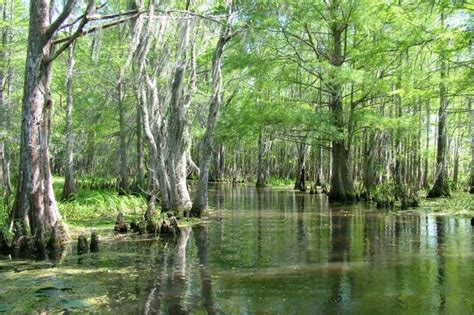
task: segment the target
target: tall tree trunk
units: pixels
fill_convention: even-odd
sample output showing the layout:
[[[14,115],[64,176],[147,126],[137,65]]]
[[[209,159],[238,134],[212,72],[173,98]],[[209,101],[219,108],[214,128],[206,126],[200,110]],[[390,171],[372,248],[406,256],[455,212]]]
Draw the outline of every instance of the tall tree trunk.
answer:
[[[72,119],[73,101],[73,77],[74,65],[75,61],[74,56],[75,44],[72,44],[69,48],[69,53],[67,70],[66,75],[67,102],[66,109],[66,159],[65,180],[63,188],[61,200],[65,200],[71,197],[75,192],[75,182],[74,178],[73,157],[73,147],[74,143],[73,134],[73,123]]]
[[[3,188],[3,192],[8,204],[8,199],[12,192],[10,176],[10,169],[9,165],[10,161],[9,152],[9,137],[8,133],[11,128],[10,105],[6,100],[10,101],[11,97],[13,74],[13,70],[11,67],[7,67],[7,60],[12,58],[12,51],[8,47],[8,42],[11,41],[11,35],[7,27],[7,22],[8,16],[6,3],[4,4],[0,4],[0,11],[2,14],[2,19],[3,23],[1,39],[2,51],[2,66],[0,69],[0,175],[0,188]],[[10,12],[10,16],[12,16],[14,12]]]
[[[209,171],[212,155],[215,129],[217,122],[220,109],[222,102],[222,82],[221,63],[223,51],[226,44],[230,39],[229,34],[230,34],[232,9],[232,0],[227,0],[227,18],[226,23],[217,43],[214,53],[212,63],[213,89],[213,93],[211,98],[205,134],[202,140],[200,149],[199,168],[200,170],[198,186],[193,203],[191,212],[194,217],[199,217],[208,210],[208,193]]]
[[[143,137],[142,132],[143,128],[142,115],[140,100],[138,100],[136,111],[136,161],[137,165],[135,182],[137,187],[143,183],[144,177],[144,170],[143,147]]]
[[[425,157],[424,162],[423,183],[423,188],[428,189],[429,187],[429,154],[428,154],[430,143],[430,113],[430,104],[429,99],[426,104],[426,136]]]
[[[418,118],[418,124],[419,122],[418,128],[417,139],[414,139],[414,140],[416,147],[416,191],[420,190],[422,186],[422,180],[421,159],[421,150],[422,128],[423,130],[422,121],[422,104],[421,97],[419,97],[417,102]]]
[[[67,233],[61,227],[61,216],[58,209],[53,189],[48,150],[50,125],[53,102],[50,93],[51,64],[52,60],[52,39],[56,31],[70,13],[76,1],[70,0],[64,5],[63,11],[54,22],[50,23],[49,1],[45,0],[30,1],[29,29],[22,108],[22,118],[20,148],[20,162],[17,191],[14,205],[9,216],[9,227],[13,228],[13,223],[18,222],[22,227],[24,233],[35,233],[37,237],[42,237],[42,233],[51,229],[57,225],[63,239],[67,237]]]
[[[307,154],[308,149],[305,143],[302,143],[298,145],[298,154],[297,169],[296,175],[297,177],[295,182],[294,189],[302,192],[306,191],[305,174],[305,170]]]
[[[440,104],[438,112],[438,136],[436,158],[436,171],[434,184],[426,197],[430,198],[445,197],[450,196],[450,193],[447,178],[446,158],[447,148],[447,106],[448,106],[446,81],[447,67],[447,62],[444,56],[443,52],[440,53]],[[444,27],[444,16],[441,16],[441,22]]]
[[[460,139],[456,140],[454,156],[453,177],[453,183],[456,190],[457,188],[458,183],[459,167],[459,152],[460,148],[459,147]]]
[[[167,161],[169,182],[170,184],[171,209],[176,211],[190,209],[191,207],[191,202],[186,182],[187,151],[190,143],[190,137],[188,127],[188,114],[181,96],[183,88],[184,66],[177,66],[174,78],[172,92],[172,99],[170,103],[171,111],[169,127],[169,137],[167,145]]]
[[[225,160],[225,153],[224,146],[222,143],[218,145],[216,163],[216,181],[218,182],[222,182],[224,178]]]
[[[330,93],[330,100],[331,114],[333,122],[340,134],[342,138],[333,141],[332,146],[332,166],[331,189],[329,195],[329,199],[333,201],[353,201],[355,197],[355,193],[349,164],[350,160],[350,149],[346,147],[346,143],[342,137],[345,128],[344,121],[344,116],[342,98],[342,86],[335,75],[332,75],[331,81],[329,85]],[[336,69],[340,70],[344,62],[342,51],[342,36],[343,28],[338,23],[334,23],[331,27],[330,33],[332,40],[332,55],[330,59],[330,64]],[[332,12],[338,8],[331,8]]]
[[[259,134],[258,143],[258,158],[257,171],[257,175],[256,188],[262,188],[266,187],[266,183],[267,179],[266,177],[265,156],[265,145],[263,139],[262,130]]]
[[[377,142],[380,136],[378,131],[373,132],[367,132],[365,137],[363,155],[363,182],[365,190],[365,196],[367,201],[370,201],[372,196],[372,190],[374,185],[376,174],[377,146]]]
[[[149,152],[148,161],[148,176],[149,180],[148,189],[149,198],[147,211],[145,216],[148,220],[154,212],[158,187],[161,194],[161,211],[167,211],[171,208],[170,191],[170,185],[167,171],[165,163],[165,141],[167,137],[164,132],[166,128],[163,117],[164,111],[162,104],[160,102],[157,87],[156,75],[158,70],[157,66],[151,72],[156,74],[151,78],[147,71],[147,56],[152,43],[153,17],[154,7],[152,4],[149,9],[148,23],[145,34],[141,40],[142,44],[141,48],[138,52],[138,56],[139,72],[138,70],[139,103],[141,106],[141,114],[145,138],[146,138]],[[151,105],[149,110],[147,98],[147,86],[150,92]],[[157,133],[156,137],[153,133]]]
[[[184,76],[187,63],[187,53],[189,44],[190,30],[190,21],[185,21],[181,27],[180,38],[178,49],[176,66],[174,72],[169,108],[170,113],[168,126],[167,151],[167,166],[170,189],[171,211],[190,210],[192,205],[186,181],[187,177],[187,157],[189,153],[191,138],[189,130],[189,125],[188,110],[191,100],[191,95],[186,93],[184,85]]]
[[[118,109],[119,111],[119,134],[120,142],[119,153],[120,159],[119,182],[118,184],[119,194],[127,194],[129,189],[128,166],[127,146],[126,131],[126,110],[124,102],[124,85],[121,79],[117,86]]]
[[[5,124],[7,113],[7,105],[5,101],[5,90],[6,86],[8,69],[6,65],[7,65],[7,40],[8,36],[7,21],[7,5],[0,2],[0,11],[2,15],[2,23],[3,21],[1,38],[2,56],[2,62],[0,70],[0,168],[0,190],[4,189],[6,185],[4,173],[5,169],[5,143],[7,136],[8,128],[7,130]]]
[[[394,137],[395,137],[395,177],[395,199],[401,201],[401,209],[404,210],[408,208],[407,201],[407,193],[406,189],[407,175],[405,171],[406,167],[407,160],[407,156],[403,154],[402,136],[402,132],[401,127],[396,129]],[[402,119],[402,100],[400,95],[397,93],[394,97],[395,114],[398,119]],[[395,89],[400,92],[402,88],[401,82],[402,80],[401,74],[399,74],[397,80]],[[407,57],[407,54],[401,54],[400,58],[399,71],[403,70],[402,66],[403,56]]]
[[[148,163],[149,172],[148,177],[149,177],[148,192],[148,207],[144,217],[148,220],[154,214],[156,201],[157,187],[156,183],[160,180],[162,181],[167,179],[164,163],[159,163],[159,161],[164,162],[160,158],[159,143],[158,145],[153,134],[151,124],[152,119],[150,117],[146,97],[146,91],[144,87],[140,88],[141,96],[141,102],[140,100],[142,115],[142,119],[145,137],[146,137],[149,150]],[[160,182],[159,186],[160,186],[162,198],[162,210],[165,211],[169,209],[168,184],[167,182]],[[152,97],[152,110],[158,106],[158,101],[157,97]],[[154,81],[150,84],[156,88],[156,85]]]
[[[453,175],[453,182],[455,189],[457,189],[459,174],[459,166],[460,152],[462,144],[463,138],[463,134],[461,131],[461,124],[460,117],[458,114],[458,119],[456,131],[457,133],[456,137],[454,140],[454,148]]]
[[[471,139],[471,161],[470,182],[470,186],[471,184],[470,193],[474,195],[474,134],[473,130],[474,122],[474,112],[472,109],[472,100],[473,99],[469,98],[468,103],[468,107],[470,114],[470,123],[469,132]]]
[[[322,145],[319,145],[317,152],[315,170],[315,185],[317,186],[321,186],[325,184],[325,179],[323,163],[323,149]]]

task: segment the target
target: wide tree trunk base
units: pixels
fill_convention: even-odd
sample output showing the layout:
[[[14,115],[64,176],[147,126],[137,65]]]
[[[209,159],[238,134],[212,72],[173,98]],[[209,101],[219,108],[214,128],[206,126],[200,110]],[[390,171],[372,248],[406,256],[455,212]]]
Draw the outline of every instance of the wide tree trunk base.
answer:
[[[197,218],[201,218],[205,211],[205,209],[203,209],[200,207],[194,207],[194,205],[191,209],[190,214],[191,217]]]
[[[69,239],[69,234],[66,226],[61,223],[57,223],[55,227],[49,231],[45,233],[41,231],[37,232],[35,236],[31,236],[23,233],[23,231],[17,230],[13,239],[9,239],[4,232],[0,232],[0,254],[7,256],[10,255],[14,258],[18,258],[44,260],[48,258],[55,260],[61,256],[65,248],[65,244]]]
[[[72,188],[74,189],[68,189],[63,190],[61,197],[61,201],[68,201],[74,199],[74,198],[76,195],[76,189]]]
[[[329,201],[332,202],[336,202],[349,203],[354,202],[356,201],[356,197],[355,193],[338,193],[334,192],[331,190],[328,195]]]
[[[427,197],[428,198],[432,198],[449,197],[451,196],[448,185],[447,183],[435,183],[435,184],[432,189],[428,192]]]

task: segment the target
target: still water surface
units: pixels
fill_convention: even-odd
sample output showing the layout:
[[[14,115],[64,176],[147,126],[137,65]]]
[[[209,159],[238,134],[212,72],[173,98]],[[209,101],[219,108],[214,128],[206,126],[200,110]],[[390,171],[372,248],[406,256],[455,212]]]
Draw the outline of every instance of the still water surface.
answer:
[[[100,254],[89,254],[79,258],[73,249],[61,262],[50,265],[33,266],[0,264],[0,312],[57,311],[65,310],[123,314],[163,313],[178,314],[212,314],[216,313],[235,314],[356,314],[429,313],[474,314],[474,232],[467,218],[452,218],[416,212],[387,212],[368,207],[362,204],[346,206],[329,205],[325,196],[302,194],[291,191],[270,189],[260,190],[248,186],[216,185],[210,188],[210,204],[213,210],[207,223],[184,229],[179,241],[153,240],[135,238],[103,243]]]

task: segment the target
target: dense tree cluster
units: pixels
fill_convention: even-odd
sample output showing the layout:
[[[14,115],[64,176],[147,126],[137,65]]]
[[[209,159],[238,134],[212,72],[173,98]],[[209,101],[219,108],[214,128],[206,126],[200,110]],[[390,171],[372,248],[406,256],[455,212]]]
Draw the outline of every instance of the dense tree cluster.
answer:
[[[184,211],[186,215],[201,216],[207,209],[207,181],[256,181],[256,187],[264,187],[270,177],[295,179],[295,190],[324,188],[332,201],[377,200],[381,205],[400,201],[403,208],[413,205],[419,190],[426,190],[428,197],[449,196],[452,189],[474,189],[473,84],[473,5],[466,1],[339,0],[303,1],[173,1],[143,0],[111,1],[100,4],[95,1],[1,0],[0,133],[0,187],[10,208],[9,227],[18,226],[27,234],[41,235],[60,224],[61,220],[52,186],[53,175],[66,177],[61,199],[67,200],[82,186],[114,185],[120,194],[145,193],[150,203],[145,216],[152,216],[157,201],[163,211]],[[193,200],[186,180],[199,179]]]

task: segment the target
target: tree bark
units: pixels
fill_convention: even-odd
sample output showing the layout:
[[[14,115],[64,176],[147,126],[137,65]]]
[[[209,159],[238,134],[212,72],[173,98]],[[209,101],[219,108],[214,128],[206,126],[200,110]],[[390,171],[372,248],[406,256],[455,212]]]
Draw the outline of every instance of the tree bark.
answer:
[[[294,189],[302,192],[306,191],[305,174],[305,170],[307,154],[308,149],[305,143],[302,143],[298,145],[298,153],[297,170],[296,175],[297,177],[295,182]]]
[[[315,169],[315,185],[317,186],[321,186],[325,184],[325,180],[323,164],[323,148],[320,144],[317,153]]]
[[[12,87],[12,68],[7,66],[7,62],[8,58],[12,58],[12,54],[11,49],[8,48],[9,36],[11,42],[11,36],[7,27],[7,20],[8,16],[6,3],[4,4],[0,4],[0,11],[2,14],[2,18],[4,25],[2,28],[1,42],[2,48],[2,66],[0,69],[0,175],[0,188],[2,188],[4,196],[8,199],[12,192],[10,176],[10,169],[9,165],[10,161],[9,154],[9,138],[8,131],[11,130],[10,125],[11,120],[10,115],[10,105],[6,102],[10,100]],[[10,11],[10,15],[14,14]]]
[[[42,237],[42,233],[50,230],[58,224],[62,239],[67,238],[67,233],[61,226],[61,216],[59,212],[53,190],[48,151],[50,124],[53,102],[49,90],[51,73],[52,39],[56,31],[70,13],[76,1],[70,0],[65,4],[63,11],[54,22],[50,24],[49,2],[45,0],[30,1],[29,28],[23,97],[22,104],[22,118],[20,148],[20,162],[17,191],[14,205],[9,216],[9,227],[13,228],[13,223],[18,222],[22,227],[24,233],[35,233],[36,237]]]
[[[262,130],[259,134],[258,143],[258,156],[257,175],[256,188],[262,188],[266,187],[266,180],[267,182],[266,174],[266,170],[265,163],[266,165],[265,156],[265,145],[263,139]]]
[[[423,183],[423,187],[426,189],[430,188],[429,187],[429,163],[428,154],[430,143],[430,103],[428,99],[426,106],[426,136],[425,157],[424,162]]]
[[[120,159],[119,182],[118,184],[119,194],[127,194],[129,187],[128,168],[128,164],[126,130],[126,111],[124,101],[124,91],[123,80],[120,80],[117,86],[118,112],[119,110],[119,132],[120,142],[119,153]]]
[[[137,188],[142,184],[145,176],[144,166],[143,149],[143,137],[142,132],[143,128],[142,115],[140,100],[138,100],[136,111],[136,160],[137,172],[135,180]]]
[[[394,150],[395,160],[395,199],[401,201],[401,209],[405,211],[408,207],[406,201],[407,192],[405,187],[407,179],[406,173],[404,171],[407,158],[403,156],[402,133],[401,126],[395,132],[395,146]],[[400,95],[397,93],[394,97],[395,114],[398,119],[402,119],[402,100]],[[395,88],[397,91],[401,91],[402,87],[401,83],[402,79],[401,74],[399,74],[397,80]],[[403,53],[400,57],[400,61],[399,68],[401,68],[404,55]]]
[[[379,137],[379,133],[377,131],[373,132],[367,132],[364,143],[363,158],[363,182],[365,190],[365,197],[367,201],[370,201],[372,196],[372,190],[375,182],[376,174],[376,170],[377,150],[377,141]]]
[[[224,178],[225,160],[225,154],[224,145],[219,143],[217,151],[216,166],[216,181],[218,182],[222,182]]]
[[[147,143],[149,152],[148,161],[149,178],[148,191],[148,206],[145,216],[147,220],[154,214],[158,188],[161,193],[161,211],[168,211],[171,207],[169,179],[165,163],[165,142],[166,136],[163,116],[164,110],[159,100],[156,78],[158,70],[158,65],[151,72],[155,74],[152,78],[147,72],[147,57],[152,43],[153,19],[154,6],[150,5],[148,23],[144,36],[141,40],[142,44],[141,48],[138,52],[138,72],[139,102],[141,106],[141,115],[144,133]],[[147,101],[147,87],[151,98],[150,102]],[[151,104],[150,109],[148,103]]]
[[[222,82],[221,63],[223,51],[226,44],[230,39],[229,34],[230,34],[232,9],[232,0],[227,0],[227,18],[226,23],[218,40],[214,53],[212,63],[213,93],[211,98],[205,134],[202,140],[200,150],[199,168],[200,170],[198,186],[193,203],[191,213],[194,217],[199,217],[207,211],[208,205],[208,193],[209,171],[214,143],[214,135],[220,109],[222,102]]]
[[[440,92],[440,104],[438,112],[438,136],[436,158],[436,167],[435,182],[427,196],[429,198],[446,197],[450,196],[450,193],[447,178],[446,160],[447,144],[447,106],[448,106],[446,81],[447,65],[442,51],[440,57]],[[444,18],[442,15],[441,20],[442,25],[444,26]]]
[[[190,21],[186,21],[181,27],[180,40],[178,47],[177,60],[171,90],[171,97],[169,105],[170,114],[168,127],[167,152],[167,166],[170,189],[171,211],[190,210],[192,205],[186,181],[187,175],[187,157],[190,145],[188,110],[190,103],[190,96],[185,94],[183,81],[187,62],[186,53],[188,49]]]
[[[329,195],[330,201],[338,201],[345,202],[354,200],[355,195],[349,163],[350,161],[350,149],[346,147],[346,144],[342,136],[344,133],[344,116],[342,100],[342,86],[337,77],[333,74],[329,85],[330,93],[330,100],[331,114],[333,122],[340,134],[341,138],[333,141],[332,146],[332,166],[331,189]],[[342,54],[342,33],[344,29],[339,23],[332,23],[330,34],[332,41],[332,55],[329,61],[334,68],[340,71],[345,59]],[[333,12],[336,8],[331,9]]]
[[[65,180],[63,188],[61,200],[66,200],[73,196],[76,190],[75,187],[73,157],[74,159],[73,152],[74,139],[73,136],[73,123],[72,119],[73,101],[73,74],[75,61],[74,57],[75,45],[74,42],[69,48],[69,53],[67,70],[66,75],[67,102],[66,109],[66,159]]]
[[[470,185],[471,185],[470,189],[470,193],[474,195],[474,136],[473,132],[474,120],[474,112],[472,109],[472,100],[473,99],[469,98],[468,103],[468,107],[470,114],[470,125],[469,132],[471,139],[471,162],[470,181]]]

